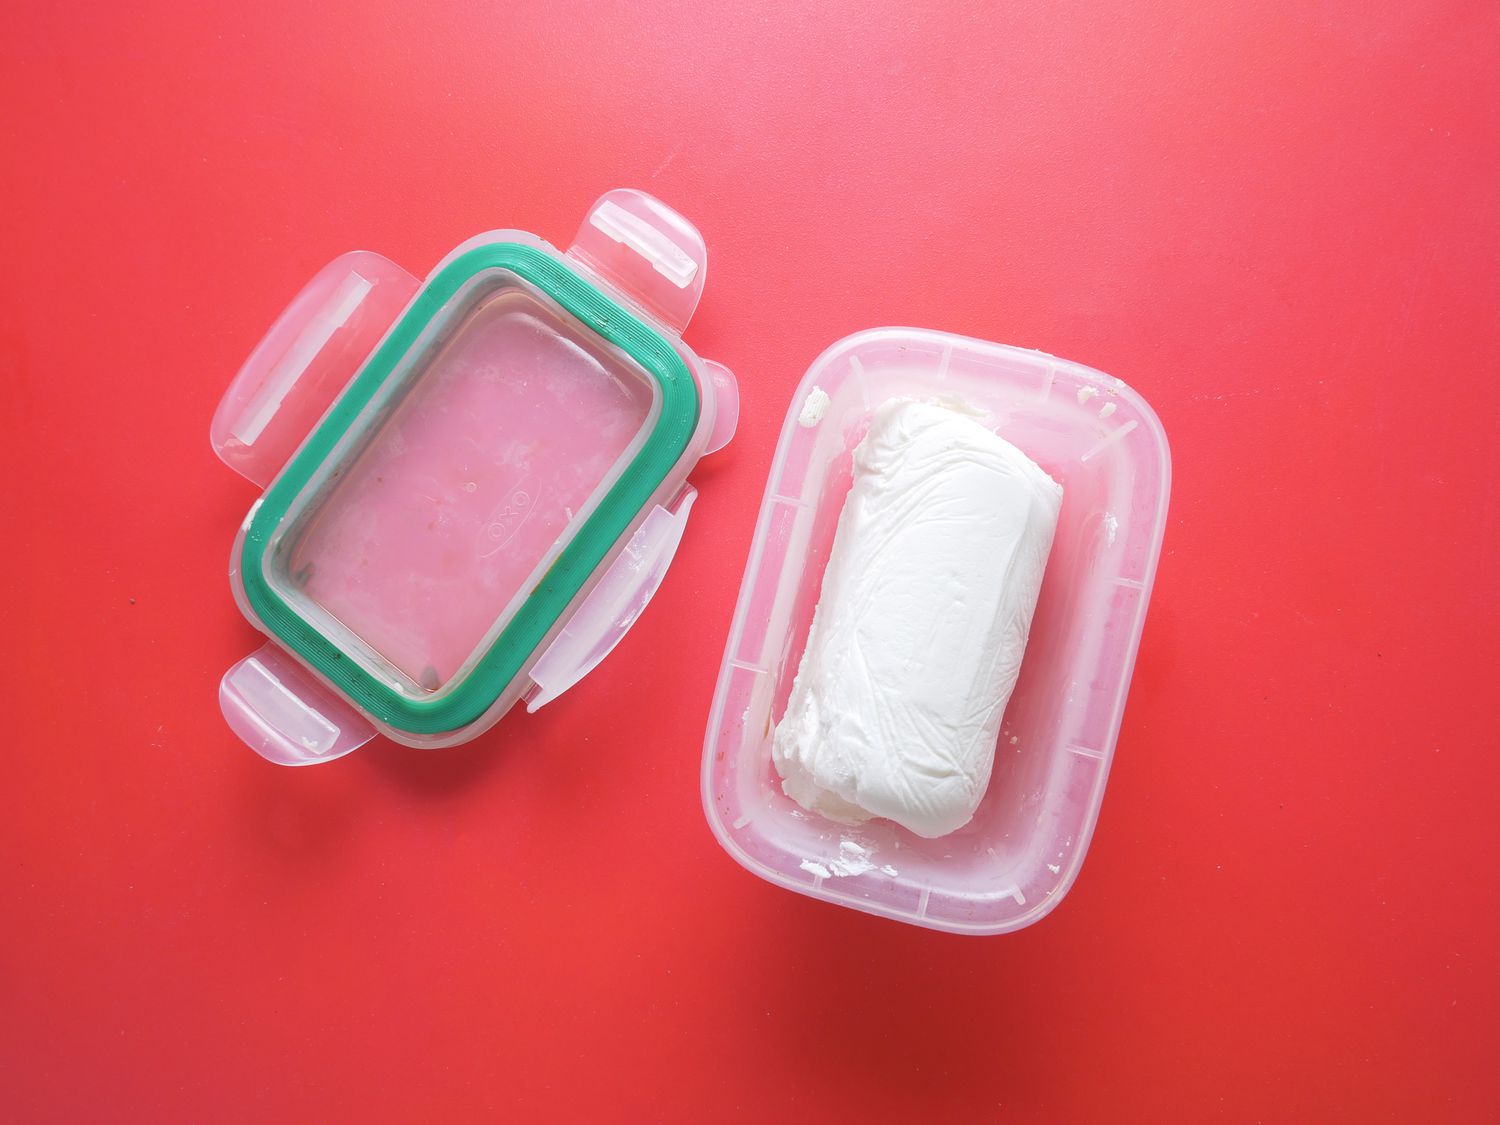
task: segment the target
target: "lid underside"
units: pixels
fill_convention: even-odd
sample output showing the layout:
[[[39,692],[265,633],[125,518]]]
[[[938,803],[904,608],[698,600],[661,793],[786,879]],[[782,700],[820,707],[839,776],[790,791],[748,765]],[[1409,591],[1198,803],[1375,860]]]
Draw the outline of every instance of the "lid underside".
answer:
[[[245,535],[241,570],[248,602],[272,634],[378,720],[410,733],[441,733],[473,723],[502,694],[676,464],[696,428],[701,403],[691,373],[673,345],[557,258],[529,246],[496,242],[464,253],[433,277],[266,494]]]

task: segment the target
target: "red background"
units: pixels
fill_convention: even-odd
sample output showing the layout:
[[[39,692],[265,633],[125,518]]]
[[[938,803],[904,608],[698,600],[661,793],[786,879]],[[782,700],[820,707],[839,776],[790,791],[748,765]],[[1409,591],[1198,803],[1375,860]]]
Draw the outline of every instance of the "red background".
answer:
[[[776,13],[745,6],[275,3],[26,5],[0,39],[1,463],[6,812],[0,823],[0,1107],[19,1120],[956,1120],[1486,1120],[1500,1110],[1496,890],[1500,528],[1495,381],[1500,368],[1500,10],[1492,3],[1021,3],[920,12],[905,0]],[[1154,402],[1173,444],[1175,484],[1166,545],[1101,825],[1079,884],[1055,915],[1009,938],[950,938],[790,895],[743,872],[712,841],[697,802],[698,757],[716,670],[782,413],[800,373],[837,337],[893,322],[1042,348],[1122,376]],[[214,703],[219,675],[258,642],[229,597],[226,553],[254,491],[212,458],[207,423],[225,383],[285,301],[327,259],[366,246],[421,272],[470,233],[510,225],[565,243],[597,194],[623,184],[654,191],[701,225],[713,259],[691,345],[738,372],[746,404],[736,443],[696,474],[703,494],[675,571],[637,629],[585,684],[537,716],[515,713],[471,747],[427,754],[381,742],[329,769],[277,770],[234,741]]]

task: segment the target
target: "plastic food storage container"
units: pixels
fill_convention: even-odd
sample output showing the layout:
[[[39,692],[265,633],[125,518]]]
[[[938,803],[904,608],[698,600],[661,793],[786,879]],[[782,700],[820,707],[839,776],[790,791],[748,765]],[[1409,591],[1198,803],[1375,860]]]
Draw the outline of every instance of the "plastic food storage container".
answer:
[[[735,382],[726,368],[698,358],[680,339],[702,293],[707,259],[703,239],[686,220],[647,194],[616,189],[596,202],[565,253],[526,232],[500,229],[455,248],[422,282],[380,256],[360,251],[340,257],[316,276],[282,315],[236,377],[212,420],[212,445],[226,463],[263,489],[240,529],[231,558],[231,586],[245,616],[271,639],[224,675],[218,696],[227,722],[244,741],[272,762],[301,765],[333,760],[380,733],[414,747],[448,746],[474,738],[521,699],[534,711],[583,677],[619,641],[663,580],[696,494],[686,478],[698,459],[729,441],[739,412]]]
[[[713,702],[703,759],[702,795],[708,821],[723,847],[747,869],[791,890],[933,929],[976,934],[1009,932],[1036,921],[1056,906],[1076,878],[1099,813],[1160,548],[1169,493],[1169,453],[1163,429],[1146,401],[1116,378],[1045,354],[928,331],[888,327],[848,337],[827,350],[809,369],[788,411],[767,486]],[[851,457],[876,407],[892,397],[961,400],[1062,484],[1066,492],[1020,676],[1002,723],[991,782],[973,821],[950,835],[926,840],[884,819],[846,827],[804,810],[785,796],[771,758],[772,730],[782,717],[804,648],[840,511],[851,484]],[[815,407],[799,418],[815,387],[830,396],[820,420]]]

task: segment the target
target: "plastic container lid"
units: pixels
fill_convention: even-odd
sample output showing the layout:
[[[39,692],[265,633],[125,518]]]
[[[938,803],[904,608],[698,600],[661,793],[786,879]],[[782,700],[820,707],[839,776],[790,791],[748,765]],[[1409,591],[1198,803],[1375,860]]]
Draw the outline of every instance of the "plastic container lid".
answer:
[[[245,520],[230,567],[238,600],[273,643],[229,671],[219,697],[231,725],[264,755],[287,765],[327,761],[366,741],[377,729],[412,745],[447,745],[473,738],[524,695],[533,709],[565,690],[607,654],[655,592],[679,540],[695,494],[685,479],[698,458],[728,442],[737,417],[737,393],[727,370],[697,358],[679,339],[701,295],[707,261],[702,239],[679,215],[642,193],[621,189],[598,200],[566,254],[521,231],[494,231],[459,246],[422,284],[376,254],[346,254],[319,274],[282,317],[237,377],[213,422],[213,445],[227,463],[267,489]]]
[[[1163,429],[1147,403],[1120,380],[1045,354],[929,331],[889,328],[865,332],[836,343],[812,365],[789,407],[767,486],[713,702],[703,757],[702,796],[708,821],[723,847],[748,870],[794,891],[930,928],[976,934],[1007,932],[1035,922],[1059,902],[1076,878],[1099,812],[1158,558],[1170,484],[1169,452]],[[1003,720],[992,779],[975,818],[957,832],[929,841],[883,819],[845,827],[802,809],[785,796],[771,758],[772,731],[782,716],[805,644],[838,518],[851,483],[851,457],[875,408],[892,397],[960,400],[1065,486],[1064,503],[1019,679]]]

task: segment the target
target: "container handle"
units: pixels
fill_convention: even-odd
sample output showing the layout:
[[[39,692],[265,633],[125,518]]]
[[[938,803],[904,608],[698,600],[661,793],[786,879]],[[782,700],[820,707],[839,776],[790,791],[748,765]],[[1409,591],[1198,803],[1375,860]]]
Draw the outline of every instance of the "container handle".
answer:
[[[715,361],[701,360],[713,388],[714,406],[713,424],[704,452],[710,454],[724,448],[732,439],[737,429],[740,409],[740,398],[736,380],[729,368]]]
[[[602,661],[623,638],[656,593],[679,546],[697,491],[689,484],[683,490],[673,512],[656,505],[625,548],[529,672],[535,686],[526,697],[527,712],[534,712],[573,686]]]
[[[373,738],[376,728],[347,702],[338,697],[277,644],[269,643],[233,666],[220,681],[219,696],[220,708],[230,728],[252,749],[272,763],[288,766],[304,766],[330,762],[357,749]]]
[[[593,203],[567,253],[637,302],[679,336],[691,319],[703,291],[707,262],[706,246],[701,234],[686,218],[650,194],[634,189],[620,188],[608,192]]]
[[[291,302],[249,356],[220,401],[211,426],[211,442],[219,458],[262,489],[268,485],[360,367],[420,287],[416,278],[380,255],[364,250],[343,254],[320,271]]]

